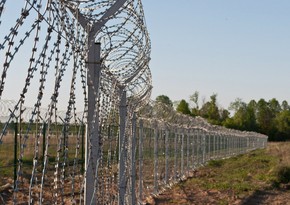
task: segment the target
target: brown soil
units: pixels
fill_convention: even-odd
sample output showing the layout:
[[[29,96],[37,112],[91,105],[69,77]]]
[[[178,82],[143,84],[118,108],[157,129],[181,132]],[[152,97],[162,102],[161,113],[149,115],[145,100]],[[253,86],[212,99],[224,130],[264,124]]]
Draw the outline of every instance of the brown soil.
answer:
[[[255,192],[248,195],[243,196],[235,194],[232,190],[221,191],[215,190],[203,190],[196,186],[187,187],[179,186],[175,186],[171,189],[167,190],[158,196],[156,197],[152,197],[148,200],[147,204],[154,205],[208,205],[290,205],[290,184],[281,187],[277,189],[261,190]]]

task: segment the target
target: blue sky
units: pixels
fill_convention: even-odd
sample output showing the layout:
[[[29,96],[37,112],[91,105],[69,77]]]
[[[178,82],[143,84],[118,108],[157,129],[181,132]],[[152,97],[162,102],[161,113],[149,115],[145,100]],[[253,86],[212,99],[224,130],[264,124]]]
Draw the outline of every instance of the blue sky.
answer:
[[[197,90],[200,94],[201,104],[204,97],[207,101],[213,93],[218,94],[218,104],[226,109],[237,97],[245,101],[276,98],[280,101],[285,100],[290,101],[289,93],[290,83],[290,0],[143,0],[146,20],[152,43],[152,49],[150,66],[153,78],[153,88],[152,99],[159,95],[167,95],[174,101],[184,99],[189,100],[189,96]],[[22,54],[28,58],[23,62],[14,60],[9,70],[3,99],[18,99],[26,76],[27,64],[30,53],[22,49]],[[0,32],[1,42],[18,16],[25,1],[20,4],[8,1],[10,7],[4,10]],[[64,82],[69,82],[61,88],[65,94],[59,102],[67,102],[67,98],[71,73],[67,73]],[[35,76],[31,86],[32,90],[31,99],[36,99],[39,76]],[[46,86],[46,91],[53,91],[52,83]],[[4,61],[3,49],[0,53],[0,62]],[[28,43],[30,51],[33,42],[33,36]],[[77,85],[78,93],[82,93],[81,85]],[[23,37],[23,28],[22,35],[18,35],[17,42]],[[41,31],[46,34],[46,27],[43,26]],[[50,92],[47,96],[48,102],[50,98]],[[66,109],[66,104],[64,103],[62,109]],[[35,18],[36,13],[29,16]],[[55,74],[50,72],[51,78]]]
[[[290,0],[284,0],[166,0],[143,0],[146,20],[152,43],[151,66],[153,78],[153,89],[152,98],[162,94],[168,95],[173,101],[184,99],[188,100],[190,95],[198,90],[201,98],[207,98],[214,93],[218,93],[218,103],[225,108],[238,97],[247,102],[252,99],[258,100],[262,98],[266,99],[277,98],[280,102],[286,99],[289,103],[290,70]]]

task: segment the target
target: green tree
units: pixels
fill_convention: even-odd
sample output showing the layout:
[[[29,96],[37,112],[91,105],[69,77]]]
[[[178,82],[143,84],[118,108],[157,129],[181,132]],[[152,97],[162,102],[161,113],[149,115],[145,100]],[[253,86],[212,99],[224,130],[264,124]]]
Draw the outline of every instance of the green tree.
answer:
[[[282,110],[286,111],[284,110],[290,110],[290,108],[288,103],[285,99],[283,102],[282,100],[282,105],[281,106]]]
[[[231,103],[229,109],[235,111],[234,115],[230,121],[228,119],[226,126],[232,128],[242,130],[246,129],[245,128],[246,121],[247,115],[247,104],[244,102],[239,98],[238,98],[233,102]]]
[[[200,110],[199,111],[201,117],[208,119],[209,117],[210,103],[211,102],[204,102],[206,103],[202,103],[204,104],[202,105]]]
[[[270,105],[271,104],[267,102],[263,99],[260,99],[257,104],[257,123],[259,127],[259,131],[264,134],[268,135],[270,140],[274,140],[274,135],[276,131],[275,129],[274,120],[276,114],[273,110]]]
[[[230,112],[228,110],[221,108],[223,109],[219,109],[220,115],[220,119],[222,125],[230,116]]]
[[[169,97],[165,95],[160,95],[158,96],[157,96],[155,100],[156,102],[160,102],[170,106],[171,107],[173,107],[173,103]]]
[[[245,106],[245,102],[243,102],[241,98],[236,98],[235,101],[230,103],[229,110],[233,110],[233,111],[237,112],[240,108]]]
[[[258,129],[258,126],[256,117],[257,109],[257,104],[255,100],[251,100],[248,104],[246,109],[247,111],[247,123],[245,127],[246,127],[246,130],[251,131],[256,131],[257,133]]]
[[[231,120],[229,120],[225,121],[224,125],[229,128],[239,129],[240,130],[257,131],[256,114],[256,102],[253,100],[251,101],[247,104],[244,102],[239,98],[238,97],[235,101],[230,104],[230,109],[235,111],[234,115]]]
[[[240,107],[237,111],[233,117],[233,122],[235,126],[236,129],[242,130],[246,130],[247,118],[247,111],[246,106],[242,106],[244,107]]]
[[[279,101],[274,98],[270,100],[269,101],[269,106],[274,115],[275,115],[282,111],[282,109],[280,105]]]
[[[217,105],[217,94],[212,94],[214,95],[210,96],[210,101],[205,103],[200,110],[200,115],[205,118],[209,120],[210,123],[215,124],[219,124],[221,123],[220,118],[219,109]]]
[[[256,115],[257,106],[257,102],[255,100],[251,100],[248,104],[248,107],[256,112],[255,113]]]
[[[198,104],[199,100],[199,92],[197,91],[195,91],[194,94],[193,93],[190,97],[190,101],[192,101],[194,105],[194,106],[191,111],[192,115],[194,116],[198,116],[199,114],[199,102]]]
[[[209,115],[210,119],[219,121],[220,120],[219,109],[217,105],[217,94],[212,94],[214,95],[210,96],[211,101],[210,102],[210,110]]]
[[[275,120],[275,124],[278,131],[275,136],[275,139],[273,140],[289,140],[290,138],[290,111],[288,110],[283,110],[276,116]]]
[[[183,98],[177,106],[176,110],[181,113],[188,115],[192,115],[191,114],[189,107],[189,105]]]

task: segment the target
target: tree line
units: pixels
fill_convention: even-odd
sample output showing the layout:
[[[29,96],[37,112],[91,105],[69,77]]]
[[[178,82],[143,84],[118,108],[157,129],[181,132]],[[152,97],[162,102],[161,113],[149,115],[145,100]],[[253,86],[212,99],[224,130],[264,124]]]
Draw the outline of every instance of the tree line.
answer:
[[[156,97],[156,101],[164,103],[174,108],[178,112],[195,117],[196,116],[200,116],[208,120],[212,124],[224,126],[229,128],[247,131],[255,131],[266,135],[269,137],[269,141],[283,141],[290,140],[290,107],[287,101],[285,100],[280,103],[277,99],[274,98],[267,101],[263,98],[257,101],[253,100],[247,103],[238,98],[233,102],[231,102],[229,108],[225,109],[217,105],[217,94],[211,95],[209,101],[204,101],[200,106],[199,101],[199,92],[195,92],[190,97],[189,103],[183,99],[175,103],[166,95],[160,95]]]

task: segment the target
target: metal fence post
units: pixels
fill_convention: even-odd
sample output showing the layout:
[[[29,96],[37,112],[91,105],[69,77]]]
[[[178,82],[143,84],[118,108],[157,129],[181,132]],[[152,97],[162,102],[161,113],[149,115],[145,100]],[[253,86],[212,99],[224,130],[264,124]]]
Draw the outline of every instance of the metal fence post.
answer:
[[[227,137],[226,133],[223,134],[224,144],[224,148],[223,157],[226,158],[227,154],[228,140],[228,135]]]
[[[165,133],[165,156],[166,154],[165,159],[165,183],[168,184],[168,177],[169,161],[169,133],[168,128],[166,128]]]
[[[187,134],[188,132],[187,137],[187,177],[189,174],[189,160],[190,148],[189,144],[190,146],[189,139],[191,134],[191,130],[189,128],[188,130]]]
[[[239,154],[241,153],[241,138],[239,135],[237,138],[237,151],[238,149],[237,154]]]
[[[224,135],[222,132],[220,135],[221,147],[220,156],[221,154],[220,158],[223,158],[224,156],[225,143],[224,140]]]
[[[242,152],[242,148],[243,138],[241,137],[239,137],[239,151],[240,155]]]
[[[205,131],[202,131],[202,164],[205,164],[206,158],[206,135]]]
[[[216,157],[216,133],[213,133],[213,159],[216,159],[217,155]]]
[[[225,133],[221,133],[222,146],[221,150],[222,148],[221,157],[222,158],[224,158],[226,146],[225,140],[226,141],[224,134]]]
[[[142,173],[143,169],[143,122],[141,119],[139,122],[139,200],[142,201],[143,199],[143,177]]]
[[[82,158],[81,165],[81,173],[83,174],[85,170],[85,146],[84,147],[85,139],[84,141],[85,137],[85,126],[83,122],[81,122],[81,129],[80,127],[81,131],[81,160]]]
[[[236,143],[237,145],[236,141],[237,137],[235,136],[233,136],[233,152],[232,152],[234,156],[236,152]]]
[[[236,143],[236,136],[232,136],[231,139],[232,137],[232,146],[231,155],[234,155],[236,150],[235,151]]]
[[[240,137],[238,136],[236,136],[236,141],[235,139],[236,143],[236,150],[235,148],[236,152],[236,155],[239,154],[239,150],[240,152],[239,147]]]
[[[231,137],[229,134],[227,137],[228,148],[227,146],[227,157],[231,156],[230,155],[231,145]]]
[[[119,140],[119,174],[118,172],[119,178],[119,194],[118,201],[119,205],[123,205],[125,204],[126,184],[127,180],[126,169],[126,161],[127,157],[126,142],[125,132],[126,126],[127,102],[126,92],[123,87],[120,90],[120,105],[119,109],[120,119],[119,125],[120,123]]]
[[[44,165],[45,151],[45,146],[46,140],[45,142],[46,134],[46,124],[47,123],[43,122],[42,135],[43,139],[42,140],[43,145],[42,143],[42,155],[43,159],[42,160]]]
[[[219,156],[220,152],[220,140],[219,135],[217,132],[215,136],[216,136],[216,158],[219,158],[220,154]]]
[[[192,169],[194,168],[196,163],[196,159],[198,158],[197,149],[198,151],[197,146],[198,146],[197,143],[196,131],[194,130],[193,129],[192,136],[192,157],[191,155],[192,161]],[[196,152],[196,157],[195,155]]]
[[[242,153],[243,145],[243,138],[241,137],[239,137],[239,143],[240,155]]]
[[[240,136],[237,136],[236,141],[236,151],[237,149],[236,155],[240,154]]]
[[[87,83],[88,89],[88,109],[86,143],[86,152],[85,156],[86,158],[85,163],[86,163],[85,167],[87,168],[86,172],[85,187],[85,204],[96,204],[96,195],[97,177],[95,176],[97,171],[98,165],[99,141],[99,115],[98,111],[97,100],[99,89],[100,73],[101,69],[100,64],[100,50],[101,48],[100,43],[95,43],[93,33],[90,32],[88,42],[89,40],[88,63]]]
[[[221,150],[222,152],[222,137],[220,132],[218,135],[218,142],[219,146],[218,150],[219,148],[218,152],[219,160],[221,158],[222,154]]]
[[[246,152],[250,150],[250,145],[249,138],[248,136],[246,140],[248,141],[246,141],[247,145],[247,147]]]
[[[174,134],[174,178],[175,182],[177,178],[177,136],[178,138],[177,129]]]
[[[198,167],[199,165],[200,167],[202,155],[202,138],[201,131],[199,129],[196,131],[197,135],[196,139],[197,141],[197,163],[196,161]]]
[[[234,154],[235,156],[238,152],[238,138],[236,135],[234,138]]]
[[[132,143],[131,158],[132,162],[131,167],[131,183],[132,181],[131,190],[131,205],[135,205],[136,203],[136,184],[136,160],[135,162],[136,155],[135,150],[136,152],[136,114],[134,111],[132,119]]]
[[[181,178],[184,174],[184,130],[182,130],[181,137],[181,172],[180,176]]]
[[[229,156],[228,157],[232,155],[234,145],[233,141],[233,137],[231,134],[229,137]]]
[[[14,137],[14,189],[16,188],[17,172],[17,152],[18,152],[17,148],[18,142],[17,143],[18,139],[17,141],[18,135],[18,121],[16,117],[16,120],[14,124],[14,132],[15,130]]]
[[[211,158],[211,153],[212,155],[211,150],[212,152],[211,147],[211,142],[212,144],[211,139],[211,133],[208,133],[207,137],[208,135],[208,153],[207,157],[208,155],[207,160],[208,162]]]
[[[158,192],[158,135],[157,124],[154,124],[154,194],[157,194]]]
[[[244,153],[246,153],[248,149],[248,137],[244,138]]]
[[[241,152],[244,153],[245,153],[245,149],[243,148],[247,147],[245,145],[245,139],[246,138],[242,137],[241,146]]]
[[[236,155],[240,154],[240,136],[237,136],[236,139],[236,149],[237,151],[236,150]]]

